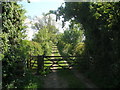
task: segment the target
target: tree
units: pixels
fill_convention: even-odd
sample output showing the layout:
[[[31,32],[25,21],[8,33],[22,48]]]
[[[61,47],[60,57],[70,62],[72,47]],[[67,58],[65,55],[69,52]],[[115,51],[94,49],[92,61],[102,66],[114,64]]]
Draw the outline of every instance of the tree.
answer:
[[[25,19],[24,12],[25,14],[25,10],[21,8],[22,7],[15,2],[2,2],[2,24],[1,41],[1,51],[3,56],[2,61],[2,69],[3,83],[3,87],[7,87],[7,86],[11,81],[15,80],[17,72],[17,67],[18,63],[16,63],[20,61],[24,61],[24,60],[21,53],[23,51],[19,50],[21,44],[22,38],[23,40],[26,35],[24,34],[25,32],[25,28],[27,27],[23,25]]]
[[[74,51],[75,47],[77,44],[82,42],[83,38],[83,31],[84,29],[80,27],[83,27],[79,25],[81,24],[75,24],[71,27],[72,24],[71,24],[69,29],[65,30],[63,34],[61,35],[59,35],[58,45],[59,51],[62,53],[60,54],[67,55],[73,55],[76,53]]]
[[[53,42],[54,44],[56,40],[55,39],[57,38],[55,38],[58,31],[58,29],[56,28],[52,19],[49,14],[47,17],[44,13],[43,15],[43,18],[41,19],[37,18],[38,21],[34,23],[33,28],[37,29],[38,30],[39,30],[37,34],[34,35],[33,41],[35,41],[41,44],[42,46],[43,51],[44,49],[44,55],[48,55],[51,54],[52,44]]]
[[[118,79],[120,75],[118,75],[120,72],[119,58],[120,54],[119,52],[120,48],[119,37],[120,30],[119,26],[120,18],[120,6],[119,8],[120,2],[114,2],[98,3],[94,3],[86,2],[88,3],[74,2],[76,3],[70,2],[65,2],[65,5],[60,7],[59,7],[57,11],[53,11],[52,13],[55,13],[58,19],[61,15],[64,19],[64,21],[63,22],[74,19],[73,20],[74,22],[82,24],[85,30],[84,32],[85,38],[86,36],[85,43],[85,48],[84,57],[85,55],[84,62],[85,64],[82,66],[82,61],[80,65],[81,66],[84,67],[85,72],[87,72],[87,71],[91,73],[93,77],[96,76],[100,79],[99,80],[102,80],[102,82],[100,81],[98,82],[104,83],[102,87],[108,87],[106,86],[113,87],[118,86],[120,81]],[[103,80],[103,78],[105,79],[107,80]],[[114,83],[109,83],[112,82]],[[114,79],[111,79],[112,78]]]

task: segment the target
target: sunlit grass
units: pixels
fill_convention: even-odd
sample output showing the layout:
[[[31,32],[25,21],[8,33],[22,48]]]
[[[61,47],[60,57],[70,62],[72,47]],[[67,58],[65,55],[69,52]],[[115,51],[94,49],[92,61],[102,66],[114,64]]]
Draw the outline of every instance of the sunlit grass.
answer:
[[[67,64],[67,62],[63,60],[64,61],[60,61],[57,63],[61,66],[69,66],[69,64]]]
[[[37,63],[37,60],[31,60],[32,63],[35,63],[33,62]]]

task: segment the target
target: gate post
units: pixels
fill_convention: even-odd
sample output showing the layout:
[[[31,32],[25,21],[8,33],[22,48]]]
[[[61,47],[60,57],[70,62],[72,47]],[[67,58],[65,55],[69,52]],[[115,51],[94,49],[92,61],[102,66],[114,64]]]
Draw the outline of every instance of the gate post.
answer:
[[[31,65],[32,57],[30,59],[29,65],[30,69],[32,69]]]
[[[26,65],[27,70],[29,67],[29,63],[28,65],[29,59],[27,59],[25,63]]]
[[[27,68],[30,69],[31,69],[30,64],[31,64],[31,60],[32,56],[30,54],[29,57],[27,60]]]
[[[37,70],[37,74],[41,74],[38,72],[43,71],[44,67],[44,56],[42,56],[38,55],[37,63],[38,65]]]

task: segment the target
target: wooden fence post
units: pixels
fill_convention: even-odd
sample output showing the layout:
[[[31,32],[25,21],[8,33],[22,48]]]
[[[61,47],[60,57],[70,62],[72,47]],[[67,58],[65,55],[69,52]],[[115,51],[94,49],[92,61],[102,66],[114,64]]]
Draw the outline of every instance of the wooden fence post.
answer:
[[[27,70],[29,67],[29,59],[27,59]]]
[[[44,68],[44,56],[42,56],[38,55],[37,63],[38,65],[37,70],[37,74],[41,74],[39,73],[40,69],[42,72]]]
[[[31,65],[32,57],[30,59],[29,65],[30,69],[32,69]]]
[[[30,67],[30,60],[31,62],[30,58],[31,60],[31,55],[29,55],[29,58],[27,60],[27,69],[31,68]]]

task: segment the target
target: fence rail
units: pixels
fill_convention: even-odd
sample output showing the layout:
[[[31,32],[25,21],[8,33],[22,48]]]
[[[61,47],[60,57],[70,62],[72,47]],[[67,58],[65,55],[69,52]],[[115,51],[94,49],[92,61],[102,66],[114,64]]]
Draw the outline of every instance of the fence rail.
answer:
[[[53,57],[81,57],[79,56],[30,56],[33,57],[42,57],[46,58]]]
[[[61,66],[63,65],[67,62],[70,63],[70,61],[74,62],[78,59],[75,58],[82,58],[79,56],[42,56],[40,55],[36,56],[29,56],[31,57],[29,61],[28,60],[28,64],[27,64],[29,68],[36,70],[37,70],[38,75],[40,70],[44,70],[44,66],[45,65],[47,64],[48,65],[50,66],[45,66],[45,67],[50,67],[48,68],[54,67],[61,67],[65,68],[73,66],[74,65],[65,66]],[[61,57],[62,58],[55,59],[53,59],[57,57]],[[54,64],[58,64],[58,66],[54,66]],[[33,66],[36,67],[34,69]],[[35,65],[35,64],[38,66],[34,66]],[[56,71],[57,69],[54,68]],[[74,59],[71,58],[74,57]],[[46,62],[49,61],[51,62]],[[58,69],[59,70],[59,68]]]

